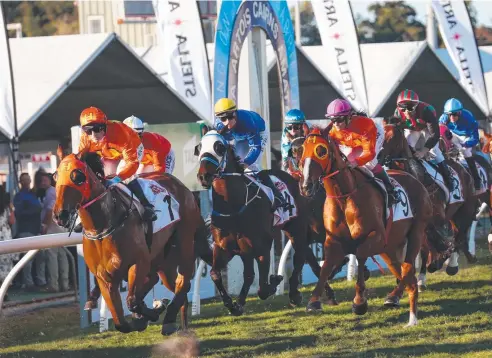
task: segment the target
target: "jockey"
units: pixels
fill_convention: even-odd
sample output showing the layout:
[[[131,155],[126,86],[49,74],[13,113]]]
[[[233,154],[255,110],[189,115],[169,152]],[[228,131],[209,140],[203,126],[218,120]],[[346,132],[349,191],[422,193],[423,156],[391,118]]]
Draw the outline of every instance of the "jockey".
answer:
[[[262,155],[267,139],[265,123],[264,119],[256,112],[244,110],[238,110],[234,100],[227,98],[220,98],[214,106],[214,111],[216,119],[215,127],[219,133],[223,135],[226,140],[230,142],[235,141],[236,153],[242,159],[241,164],[247,171],[254,172],[260,181],[271,189],[275,198],[274,211],[279,207],[286,208],[288,204],[270,178],[268,171],[262,171],[261,165]],[[244,153],[242,146],[247,141],[248,151]]]
[[[87,152],[97,152],[103,159],[105,170],[106,180],[105,184],[107,187],[127,179],[134,175],[139,165],[139,161],[143,155],[143,147],[138,135],[127,126],[118,121],[112,121],[108,120],[104,112],[98,108],[94,107],[90,107],[83,110],[80,116],[80,122],[83,132],[81,136],[78,153],[82,155]],[[143,220],[157,220],[153,207],[148,201],[144,194],[137,179],[129,182],[127,185],[143,205],[144,209]],[[125,164],[117,173],[116,169],[118,164],[122,159]],[[108,176],[113,176],[110,180]]]
[[[479,143],[478,123],[471,112],[465,109],[460,101],[452,97],[451,99],[447,100],[444,106],[444,111],[439,120],[440,123],[446,125],[452,135],[452,143],[458,148],[465,158],[469,168],[469,170],[473,177],[476,190],[480,190],[480,179],[478,171],[473,158],[472,148]]]
[[[444,157],[438,145],[440,135],[438,119],[434,107],[426,103],[419,100],[418,96],[414,91],[406,89],[400,93],[397,99],[397,106],[394,116],[402,121],[406,138],[410,147],[415,148],[415,146],[422,135],[426,140],[424,147],[420,150],[416,151],[414,155],[419,159],[423,159],[429,151],[434,155],[436,161],[445,183],[449,190],[453,192],[454,186],[452,176],[447,165],[444,162]]]
[[[286,171],[293,176],[293,170],[297,170],[297,165],[295,162],[291,146],[292,141],[297,138],[306,135],[304,132],[304,126],[307,126],[304,113],[298,109],[292,109],[287,112],[284,119],[284,122],[286,126],[282,132],[281,143],[282,165],[282,170]]]
[[[150,132],[144,132],[144,124],[140,119],[132,115],[124,120],[123,123],[133,129],[139,136],[144,147],[144,153],[136,174],[155,172],[160,173],[167,173],[172,174],[175,164],[175,155],[170,142],[166,138],[159,134]]]
[[[336,99],[328,105],[325,117],[333,123],[328,135],[341,147],[342,152],[347,155],[348,162],[350,167],[363,167],[371,171],[375,177],[381,180],[385,185],[388,195],[388,205],[391,205],[396,199],[396,193],[388,175],[383,167],[378,163],[377,156],[382,148],[384,140],[384,130],[381,125],[369,118],[354,113],[348,101],[341,99]],[[343,147],[350,148],[350,153],[345,152]]]

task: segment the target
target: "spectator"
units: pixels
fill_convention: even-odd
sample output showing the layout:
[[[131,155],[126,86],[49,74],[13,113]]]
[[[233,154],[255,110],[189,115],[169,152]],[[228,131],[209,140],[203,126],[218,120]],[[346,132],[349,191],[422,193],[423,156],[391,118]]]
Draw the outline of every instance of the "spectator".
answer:
[[[69,270],[67,254],[65,248],[53,248],[45,250],[45,254],[47,269],[47,287],[43,290],[46,292],[53,292],[68,291],[69,287]],[[56,199],[56,191],[51,182],[52,178],[50,174],[38,171],[36,174],[40,173],[40,179],[37,191],[42,207],[41,218],[41,235],[65,232],[53,220],[52,212]]]
[[[39,201],[34,193],[31,189],[31,179],[28,173],[22,173],[20,176],[20,182],[21,188],[14,198],[15,218],[17,222],[17,238],[29,237],[39,235],[41,224],[40,216],[41,212],[41,206]],[[28,290],[35,290],[35,286],[32,274],[32,259],[25,266],[22,272],[22,287]],[[35,260],[35,270],[38,281],[38,285],[42,286],[46,285],[44,265],[44,261],[42,260]]]
[[[0,187],[0,242],[3,241],[12,240],[11,227],[14,223],[15,218],[11,209],[8,197],[5,192],[5,188],[2,184]],[[14,253],[15,254],[6,254],[0,255],[0,286],[12,269],[14,265],[14,261],[18,259],[18,254]]]

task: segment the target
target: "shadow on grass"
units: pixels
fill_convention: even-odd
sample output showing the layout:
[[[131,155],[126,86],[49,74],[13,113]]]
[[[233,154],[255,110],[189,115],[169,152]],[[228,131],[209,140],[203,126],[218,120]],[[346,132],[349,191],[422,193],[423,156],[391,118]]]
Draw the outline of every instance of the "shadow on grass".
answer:
[[[3,353],[1,358],[56,358],[60,357],[73,358],[89,358],[125,357],[140,358],[147,358],[151,357],[153,346],[139,346],[141,347],[129,348],[125,347],[117,348],[110,348],[106,347],[102,348],[89,348],[83,349],[65,350],[61,347],[56,350],[46,350],[42,351],[28,350],[20,352],[10,353]]]
[[[200,346],[201,356],[210,356],[215,354],[219,354],[223,357],[244,357],[245,355],[253,357],[263,354],[272,353],[276,353],[301,347],[312,347],[316,345],[317,336],[311,335],[304,335],[306,336],[284,337],[269,337],[253,339],[220,339],[202,340]]]

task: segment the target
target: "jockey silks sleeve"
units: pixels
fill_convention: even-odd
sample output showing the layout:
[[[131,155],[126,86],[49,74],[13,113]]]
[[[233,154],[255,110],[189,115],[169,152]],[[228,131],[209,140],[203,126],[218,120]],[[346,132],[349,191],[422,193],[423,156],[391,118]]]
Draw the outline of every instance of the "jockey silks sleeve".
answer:
[[[395,111],[395,116],[403,121],[404,127],[410,130],[416,131],[420,131],[426,128],[429,133],[429,136],[425,144],[425,148],[431,149],[435,147],[439,140],[440,134],[439,127],[439,123],[436,112],[433,106],[427,103],[423,102],[419,102],[415,111],[414,118],[406,119],[406,118],[402,111],[398,107]]]
[[[447,126],[449,130],[458,136],[463,137],[467,137],[467,139],[462,145],[465,147],[469,148],[473,147],[479,143],[479,139],[478,124],[473,115],[469,110],[463,109],[459,118],[457,122],[454,123],[450,121],[448,114],[442,114],[440,118],[439,122]]]
[[[159,172],[165,172],[166,168],[166,159],[171,149],[171,143],[164,137],[156,133],[144,132],[142,136],[142,143],[144,147],[144,156],[141,163],[145,165],[153,165],[154,171]]]

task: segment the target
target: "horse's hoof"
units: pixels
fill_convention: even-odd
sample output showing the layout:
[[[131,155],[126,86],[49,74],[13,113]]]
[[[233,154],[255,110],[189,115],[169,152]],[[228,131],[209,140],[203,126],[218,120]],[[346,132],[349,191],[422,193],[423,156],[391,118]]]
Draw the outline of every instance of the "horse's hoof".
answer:
[[[258,297],[262,300],[265,300],[272,295],[271,290],[264,290],[258,289],[257,293]]]
[[[322,305],[320,301],[319,300],[317,301],[310,301],[307,306],[306,309],[306,311],[310,313],[313,312],[321,312],[322,310]]]
[[[366,281],[370,278],[371,274],[369,270],[365,264],[364,267],[364,280]]]
[[[230,311],[231,315],[236,316],[241,316],[244,312],[244,307],[237,302],[235,302],[231,308]]]
[[[469,264],[474,264],[478,262],[478,260],[476,256],[476,255],[469,254],[465,254],[466,257]]]
[[[171,335],[178,331],[178,328],[176,323],[174,322],[170,323],[163,323],[161,331],[161,334],[165,336]]]
[[[97,308],[97,300],[94,300],[90,299],[85,303],[84,310],[92,310]]]
[[[365,302],[359,305],[353,303],[352,310],[353,313],[357,315],[364,315],[368,310],[368,304],[367,299]]]
[[[432,262],[427,268],[427,270],[429,273],[433,273],[439,270],[440,268],[436,262]]]
[[[275,292],[276,291],[276,287],[282,282],[283,278],[283,276],[281,275],[270,275],[269,281],[270,279],[270,285],[275,288]]]
[[[385,299],[384,306],[386,307],[395,308],[399,308],[400,306],[400,298],[396,296],[387,296],[386,301]]]
[[[446,268],[446,272],[449,276],[453,276],[457,274],[459,270],[459,266],[454,267],[448,266]]]
[[[134,318],[131,322],[132,331],[136,331],[141,332],[145,330],[148,326],[148,320],[147,318],[142,316],[143,317],[138,318]]]
[[[127,322],[123,322],[125,323],[119,325],[115,325],[116,330],[122,333],[129,333],[133,331],[131,326]]]
[[[425,284],[420,284],[422,285],[418,285],[418,292],[421,293],[425,291],[426,291],[427,287]]]
[[[298,307],[302,302],[303,296],[302,298],[302,293],[298,291],[297,291],[292,294],[289,294],[289,302],[290,306],[294,307]]]

